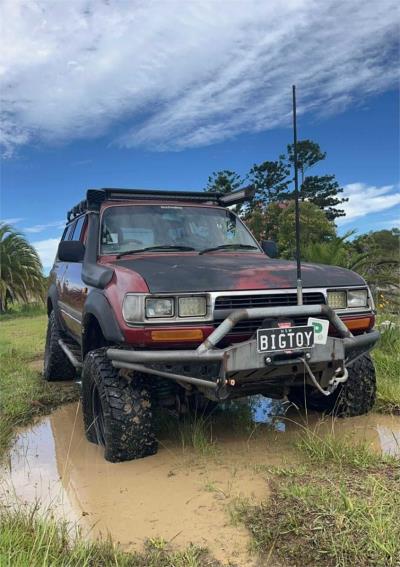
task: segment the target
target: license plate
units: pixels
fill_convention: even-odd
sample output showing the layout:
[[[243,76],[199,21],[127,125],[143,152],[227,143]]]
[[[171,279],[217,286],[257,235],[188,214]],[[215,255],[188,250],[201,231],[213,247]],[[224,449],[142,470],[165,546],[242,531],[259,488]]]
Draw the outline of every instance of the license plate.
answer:
[[[259,329],[257,332],[257,348],[258,352],[274,352],[300,350],[310,348],[314,346],[314,326],[303,326],[301,327],[274,328],[264,329]]]

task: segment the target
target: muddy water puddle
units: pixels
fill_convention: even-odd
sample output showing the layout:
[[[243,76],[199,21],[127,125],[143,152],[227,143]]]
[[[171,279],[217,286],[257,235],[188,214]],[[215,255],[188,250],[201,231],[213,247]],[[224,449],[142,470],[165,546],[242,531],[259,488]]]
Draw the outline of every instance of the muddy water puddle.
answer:
[[[191,543],[206,546],[217,559],[239,565],[251,565],[248,554],[249,536],[244,527],[233,525],[229,511],[239,497],[255,503],[268,499],[268,485],[261,471],[266,467],[294,462],[296,455],[291,445],[305,422],[305,416],[289,410],[280,404],[263,399],[253,401],[250,409],[251,423],[243,418],[243,412],[239,412],[237,419],[231,409],[213,414],[210,444],[200,453],[183,442],[184,436],[173,434],[167,429],[160,433],[159,454],[142,460],[113,464],[104,461],[101,448],[87,442],[84,436],[79,404],[64,406],[31,428],[20,433],[1,473],[0,498],[31,503],[40,501],[45,509],[78,523],[84,532],[94,537],[109,534],[124,547],[140,549],[146,539],[161,537],[179,547],[184,547]],[[400,418],[372,414],[346,420],[327,421],[317,426],[318,416],[308,416],[310,425],[322,432],[330,432],[333,427],[336,434],[364,441],[380,452],[400,454]]]

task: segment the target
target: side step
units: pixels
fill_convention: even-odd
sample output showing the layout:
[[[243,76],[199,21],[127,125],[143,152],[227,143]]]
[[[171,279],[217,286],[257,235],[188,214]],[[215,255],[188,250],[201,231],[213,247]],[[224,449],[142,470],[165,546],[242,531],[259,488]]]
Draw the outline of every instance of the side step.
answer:
[[[77,370],[81,370],[82,366],[81,353],[79,345],[65,338],[63,339],[59,339],[58,342],[59,345],[66,355],[71,363]]]

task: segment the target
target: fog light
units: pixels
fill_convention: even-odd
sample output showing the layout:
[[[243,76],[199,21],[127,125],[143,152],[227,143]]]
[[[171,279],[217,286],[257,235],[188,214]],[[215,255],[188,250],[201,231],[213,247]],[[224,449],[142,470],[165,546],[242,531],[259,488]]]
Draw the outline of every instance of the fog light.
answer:
[[[205,316],[207,311],[206,298],[204,297],[180,297],[178,301],[179,301],[179,317],[200,317]]]
[[[346,291],[328,291],[327,294],[327,299],[329,307],[333,309],[346,309],[347,305],[347,295]]]

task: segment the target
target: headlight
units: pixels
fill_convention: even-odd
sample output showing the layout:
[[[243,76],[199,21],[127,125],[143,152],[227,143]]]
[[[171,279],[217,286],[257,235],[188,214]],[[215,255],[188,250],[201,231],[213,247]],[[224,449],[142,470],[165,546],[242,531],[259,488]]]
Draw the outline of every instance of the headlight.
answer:
[[[328,291],[327,294],[327,299],[329,307],[333,309],[346,309],[347,305],[347,295],[346,291]]]
[[[124,299],[123,304],[122,311],[125,321],[130,322],[138,322],[143,321],[143,300],[142,296],[138,295],[131,294],[127,294]]]
[[[367,290],[348,290],[347,295],[347,303],[349,308],[364,307],[368,307],[368,295]]]
[[[333,309],[339,309],[368,307],[368,289],[363,289],[353,290],[333,290],[327,292],[327,297],[328,305]]]
[[[179,297],[179,317],[201,317],[206,315],[207,311],[206,297]]]
[[[174,302],[173,298],[146,298],[146,318],[158,318],[173,317],[174,313]]]

